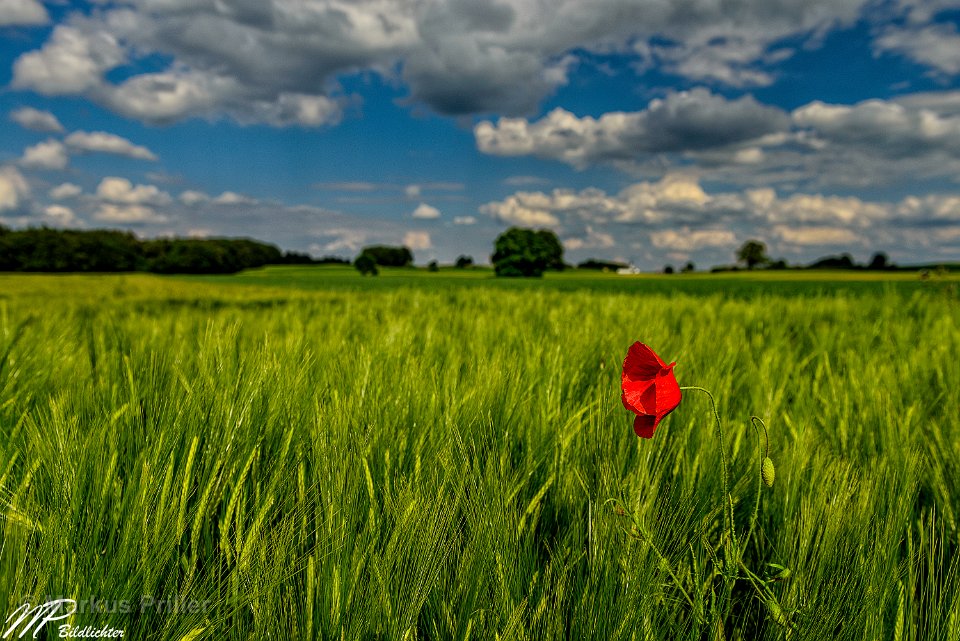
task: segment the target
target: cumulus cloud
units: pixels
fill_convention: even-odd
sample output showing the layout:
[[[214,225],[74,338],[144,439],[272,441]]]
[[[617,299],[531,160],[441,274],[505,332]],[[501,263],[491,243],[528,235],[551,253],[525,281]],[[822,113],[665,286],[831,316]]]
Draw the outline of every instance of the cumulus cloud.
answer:
[[[50,189],[48,193],[49,197],[55,200],[65,200],[77,197],[82,193],[82,188],[76,184],[70,183],[63,183]]]
[[[361,249],[367,242],[369,235],[366,231],[358,229],[348,228],[332,228],[320,231],[316,235],[323,239],[329,239],[324,242],[315,243],[311,245],[310,250],[315,253],[344,251],[355,252]]]
[[[788,113],[745,96],[733,101],[700,88],[651,101],[646,109],[636,112],[612,112],[596,117],[578,117],[560,108],[535,121],[513,118],[479,122],[473,129],[478,149],[484,153],[507,156],[534,156],[560,161],[577,168],[606,163],[638,176],[680,167],[694,167],[701,174],[717,181],[753,185],[782,185],[810,189],[913,182],[960,174],[960,91],[931,92],[887,100],[869,100],[850,105],[811,102]]]
[[[772,230],[774,235],[788,245],[825,247],[826,246],[838,246],[849,248],[853,245],[863,244],[864,240],[859,234],[848,228],[821,226],[793,227],[777,224]]]
[[[945,75],[954,76],[960,73],[960,35],[955,24],[940,23],[938,24],[908,24],[887,27],[874,41],[874,48],[877,53],[895,53],[903,55],[918,63],[925,65]]]
[[[194,190],[186,190],[179,195],[179,201],[188,206],[193,206],[198,204],[207,202],[210,200],[210,196],[202,192]]]
[[[797,109],[793,114],[793,120],[799,127],[811,129],[818,138],[831,144],[865,147],[893,157],[905,157],[941,151],[960,156],[960,118],[956,115],[945,117],[930,109],[918,108],[892,102],[877,100],[870,100],[852,105],[829,105],[818,101]]]
[[[564,221],[595,221],[629,223],[657,223],[672,217],[699,217],[709,199],[695,178],[682,174],[671,174],[656,182],[641,182],[629,186],[616,195],[611,196],[602,190],[591,188],[581,190],[557,189],[548,194],[543,192],[518,192],[501,201],[487,203],[480,208],[482,212],[503,223],[527,226],[561,227]]]
[[[859,228],[867,227],[888,216],[888,210],[886,206],[874,203],[866,202],[858,198],[802,194],[795,194],[783,199],[773,198],[768,201],[756,197],[757,192],[751,192],[754,198],[750,203],[755,211],[762,213],[764,218],[769,222],[802,223],[833,223]]]
[[[50,17],[42,4],[36,0],[0,0],[0,26],[36,26],[48,24]]]
[[[65,129],[54,114],[30,107],[23,107],[10,113],[10,120],[29,130],[45,133],[63,133]]]
[[[720,229],[708,229],[692,230],[687,226],[677,229],[668,229],[652,232],[649,236],[654,247],[686,253],[708,247],[732,248],[737,242],[736,234],[732,230]]]
[[[907,223],[927,221],[938,223],[947,223],[960,222],[960,196],[952,195],[931,194],[923,197],[911,196],[904,198],[898,205],[894,213],[896,217]]]
[[[49,39],[41,49],[23,54],[14,62],[12,86],[18,89],[30,89],[45,95],[81,94],[98,90],[104,83],[103,74],[126,61],[126,55],[117,38],[110,30],[93,24],[84,18],[75,26],[61,24],[54,29]]]
[[[430,205],[421,202],[414,210],[412,213],[412,218],[423,219],[437,219],[441,217],[441,212],[436,208]]]
[[[640,0],[605,0],[600,3],[558,0],[548,8],[532,0],[432,0],[425,2],[318,0],[309,4],[294,0],[254,3],[164,1],[108,4],[88,17],[77,13],[55,28],[41,49],[24,53],[15,61],[13,87],[51,95],[82,94],[129,117],[156,123],[195,117],[227,117],[276,125],[319,126],[339,122],[345,97],[340,95],[338,77],[370,71],[407,84],[410,103],[423,104],[438,113],[452,115],[490,113],[517,116],[534,112],[545,97],[566,84],[582,52],[620,52],[636,58],[638,69],[653,63],[689,79],[734,86],[765,85],[775,76],[769,67],[792,51],[771,46],[790,37],[797,45],[812,44],[834,27],[852,24],[863,15],[863,0],[747,0],[735,4],[696,0],[681,5]],[[127,75],[119,84],[108,79],[109,71],[147,57],[170,60],[165,68]],[[6,0],[21,6],[39,7],[35,0]]]
[[[66,168],[69,162],[69,158],[65,146],[58,140],[51,139],[26,148],[20,161],[21,166],[33,169],[62,170]]]
[[[133,185],[129,180],[119,177],[105,177],[99,184],[96,191],[96,196],[101,200],[117,204],[162,206],[170,204],[172,200],[170,195],[153,185]]]
[[[807,193],[778,194],[772,187],[712,192],[704,189],[693,175],[674,174],[657,181],[640,181],[612,194],[595,188],[581,190],[557,189],[550,192],[519,192],[502,200],[486,203],[480,210],[505,224],[527,224],[536,219],[558,231],[567,250],[607,249],[607,253],[643,252],[633,259],[650,262],[689,257],[693,252],[719,262],[729,262],[737,245],[750,238],[765,240],[776,254],[806,260],[837,250],[857,250],[930,251],[931,255],[948,256],[950,249],[941,231],[960,225],[960,195],[947,193],[907,197],[895,202],[871,201],[854,197]]]
[[[15,167],[7,165],[8,166],[0,166],[0,212],[18,211],[31,194],[31,190],[29,184],[23,176]]]
[[[529,155],[559,160],[580,168],[598,161],[634,160],[646,155],[722,148],[756,141],[769,134],[785,131],[789,125],[789,117],[782,110],[761,104],[748,95],[731,101],[701,87],[687,92],[672,93],[665,98],[652,100],[645,110],[637,112],[611,112],[596,118],[587,116],[580,118],[560,108],[555,109],[539,121],[529,122],[524,119],[502,118],[496,124],[486,121],[477,124],[474,131],[479,150],[485,153],[506,156]]]
[[[587,225],[583,236],[576,236],[564,238],[562,242],[565,248],[569,250],[590,249],[608,249],[614,247],[616,243],[613,236],[609,233],[596,230],[591,226]]]
[[[540,226],[553,227],[559,225],[559,218],[550,211],[553,207],[551,196],[538,192],[520,192],[508,197],[504,201],[486,203],[480,207],[480,211],[503,223],[531,227]]]
[[[212,200],[213,203],[220,205],[255,205],[258,201],[251,197],[231,191],[225,191]]]
[[[167,124],[192,117],[213,116],[222,111],[241,124],[262,122],[279,127],[294,125],[309,127],[338,124],[342,116],[343,101],[325,96],[294,92],[281,92],[274,96],[262,97],[255,88],[245,86],[233,78],[223,76],[213,72],[207,73],[179,69],[174,71],[160,72],[135,76],[116,86],[106,84],[96,92],[101,102],[122,115],[157,124]]]
[[[407,231],[403,237],[402,244],[413,251],[430,249],[432,246],[432,241],[430,233],[422,231]]]
[[[452,222],[456,225],[473,225],[477,223],[477,219],[473,216],[455,216]]]
[[[96,208],[93,214],[94,220],[114,224],[128,224],[132,225],[164,223],[170,219],[167,215],[158,211],[157,208],[169,206],[173,201],[170,195],[153,185],[135,185],[125,178],[117,177],[106,177],[99,183],[95,195]]]
[[[154,224],[167,222],[168,218],[164,215],[160,214],[152,207],[136,204],[128,204],[102,203],[94,214],[94,219],[103,222],[125,224]]]
[[[67,136],[64,142],[74,151],[91,153],[96,152],[118,155],[136,159],[157,161],[156,155],[145,147],[137,145],[126,139],[117,135],[105,132],[88,132],[78,131]]]
[[[49,205],[43,209],[44,216],[50,221],[59,226],[68,226],[77,224],[79,222],[73,210],[68,207],[61,205]]]

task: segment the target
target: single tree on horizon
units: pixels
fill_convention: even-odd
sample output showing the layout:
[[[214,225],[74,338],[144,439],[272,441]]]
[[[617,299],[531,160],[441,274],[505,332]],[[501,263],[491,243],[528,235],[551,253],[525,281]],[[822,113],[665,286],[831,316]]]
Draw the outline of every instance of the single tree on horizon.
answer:
[[[743,263],[751,270],[760,265],[766,264],[770,262],[767,252],[767,246],[761,241],[752,239],[745,242],[738,250],[736,254],[737,261]]]

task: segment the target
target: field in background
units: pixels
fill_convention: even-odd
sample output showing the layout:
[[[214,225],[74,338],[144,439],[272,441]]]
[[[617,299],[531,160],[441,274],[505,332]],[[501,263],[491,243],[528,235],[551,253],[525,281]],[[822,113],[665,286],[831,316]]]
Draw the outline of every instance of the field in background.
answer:
[[[891,290],[906,293],[931,288],[931,282],[922,280],[916,272],[832,271],[828,270],[733,272],[719,274],[699,273],[664,275],[657,274],[619,275],[615,273],[583,270],[560,272],[547,272],[542,279],[524,279],[496,278],[491,268],[454,269],[444,268],[434,274],[421,269],[399,268],[382,268],[378,277],[363,277],[351,266],[302,267],[291,266],[249,270],[227,279],[217,276],[189,277],[196,281],[219,284],[226,283],[304,289],[345,289],[366,291],[407,287],[436,289],[454,287],[478,287],[512,290],[590,291],[637,294],[666,294],[683,293],[696,295],[720,293],[729,296],[753,296],[759,294],[818,294],[875,293]],[[933,282],[943,287],[960,284],[960,273],[934,277]]]
[[[125,638],[575,639],[960,639],[960,485],[960,314],[955,280],[921,281],[914,275],[761,274],[642,276],[560,274],[538,281],[496,281],[485,271],[390,271],[363,280],[350,268],[272,268],[223,277],[0,275],[0,609],[4,618],[29,596],[135,602],[134,612],[106,611],[78,616],[76,623],[125,629]],[[690,392],[649,441],[637,440],[619,398],[620,363],[633,340],[643,340],[676,365],[679,383],[713,390],[725,425],[742,535],[756,492],[757,443],[748,418],[758,414],[769,426],[777,483],[762,493],[757,534],[748,542],[745,564],[761,573],[772,562],[790,568],[791,576],[773,587],[784,611],[779,617],[742,582],[718,621],[705,616],[717,580],[704,571],[720,534],[718,453],[709,403]],[[624,519],[604,501],[619,497],[644,521],[687,593],[685,598],[649,545],[630,536]],[[205,603],[198,613],[139,606],[144,597]]]

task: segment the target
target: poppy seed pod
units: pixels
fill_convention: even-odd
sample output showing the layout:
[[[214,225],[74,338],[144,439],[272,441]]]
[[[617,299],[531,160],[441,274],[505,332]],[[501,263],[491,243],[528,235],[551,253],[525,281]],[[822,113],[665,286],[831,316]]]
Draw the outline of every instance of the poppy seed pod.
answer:
[[[762,480],[767,487],[772,487],[775,480],[775,467],[771,458],[765,457],[762,463],[761,472]]]

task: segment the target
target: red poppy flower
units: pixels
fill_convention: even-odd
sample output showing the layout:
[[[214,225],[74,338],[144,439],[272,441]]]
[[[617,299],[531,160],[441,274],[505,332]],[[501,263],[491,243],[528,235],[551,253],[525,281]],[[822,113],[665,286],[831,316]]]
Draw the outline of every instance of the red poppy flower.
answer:
[[[681,398],[681,391],[673,372],[675,362],[668,365],[648,346],[640,342],[636,342],[629,349],[623,364],[622,379],[622,401],[625,408],[635,413],[634,430],[639,437],[651,439],[659,422],[679,405]]]

